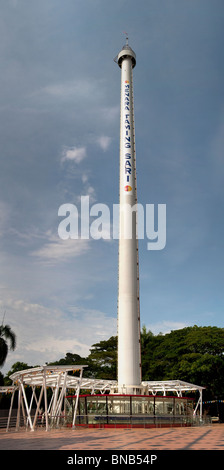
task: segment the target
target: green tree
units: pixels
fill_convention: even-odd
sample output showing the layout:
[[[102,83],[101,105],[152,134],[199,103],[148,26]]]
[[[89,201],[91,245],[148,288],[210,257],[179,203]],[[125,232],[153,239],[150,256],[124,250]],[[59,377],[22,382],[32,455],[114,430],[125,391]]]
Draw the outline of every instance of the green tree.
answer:
[[[77,354],[75,354],[68,352],[65,357],[57,361],[49,363],[48,365],[84,365],[86,360],[86,359]]]
[[[4,327],[3,323],[0,327],[0,366],[3,366],[5,362],[9,349],[14,350],[16,346],[16,338],[15,334],[11,329],[9,325],[5,325]]]
[[[67,365],[85,365],[87,364],[86,359],[77,354],[75,354],[68,352],[65,357],[66,358],[61,358],[60,360],[53,362],[52,362],[47,365],[56,365],[60,366]],[[78,371],[73,373],[77,376],[79,376],[80,372]],[[68,372],[71,374],[72,374],[72,372]],[[86,373],[85,376],[87,376]]]
[[[87,358],[87,363],[89,366],[89,371],[92,377],[95,377],[105,379],[116,379],[117,373],[117,337],[113,336],[107,340],[100,341],[99,343],[94,344],[90,350],[90,354]]]
[[[144,353],[148,343],[154,335],[153,334],[149,329],[147,332],[147,329],[145,325],[143,325],[141,332],[141,351]]]
[[[4,384],[4,377],[2,373],[0,371],[0,386],[3,386]]]
[[[148,333],[144,324],[141,333],[141,352],[142,372],[142,376],[143,380],[163,380],[163,369],[160,361],[155,362],[153,358],[155,353],[161,342],[163,338],[162,334],[157,335],[153,335],[153,334],[149,329]]]
[[[143,380],[171,380],[178,379],[207,387],[203,394],[205,399],[224,399],[224,328],[212,327],[202,327],[194,326],[172,331],[164,335],[160,334],[154,335],[143,326],[141,334],[142,368],[142,376]],[[67,353],[64,358],[48,365],[65,365],[67,364],[88,365],[84,372],[85,377],[108,379],[117,379],[117,337],[113,336],[107,340],[104,340],[92,345],[89,355],[85,358],[73,353]],[[27,364],[16,362],[5,378],[5,384],[11,384],[9,377],[12,373],[22,369],[31,368]]]
[[[23,370],[32,368],[34,366],[30,366],[26,363],[21,362],[17,362],[13,364],[10,370],[6,375],[4,379],[4,384],[6,385],[10,385],[12,384],[12,380],[9,377],[14,373]]]
[[[171,380],[178,379],[206,387],[206,391],[204,392],[204,396],[223,399],[224,395],[224,329],[216,327],[202,327],[195,326],[173,331],[165,335],[159,335],[148,340],[145,350],[144,363],[144,371],[143,380]]]

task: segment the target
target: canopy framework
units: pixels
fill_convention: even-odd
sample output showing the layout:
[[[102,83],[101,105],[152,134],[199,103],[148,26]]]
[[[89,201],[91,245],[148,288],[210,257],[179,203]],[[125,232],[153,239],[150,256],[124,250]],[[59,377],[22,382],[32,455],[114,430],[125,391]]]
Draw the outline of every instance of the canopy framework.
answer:
[[[15,392],[18,391],[18,404],[16,424],[16,430],[19,431],[21,412],[27,428],[33,431],[37,425],[38,419],[38,415],[41,410],[41,402],[44,401],[44,410],[43,414],[47,431],[52,427],[57,426],[63,413],[63,405],[68,389],[73,391],[76,396],[72,422],[72,426],[74,429],[77,412],[80,390],[88,390],[93,396],[97,393],[106,394],[118,394],[118,382],[114,380],[96,379],[83,377],[83,371],[88,366],[84,365],[52,366],[46,365],[13,373],[10,377],[13,382],[12,386],[6,387],[0,387],[0,393],[12,393],[11,403],[8,417],[7,432],[9,429]],[[150,394],[154,396],[162,393],[164,397],[171,392],[176,394],[178,397],[182,397],[183,393],[190,392],[199,392],[199,398],[194,411],[195,415],[198,408],[200,409],[200,418],[202,418],[202,392],[204,387],[178,380],[171,380],[169,381],[143,381],[140,387],[142,395]],[[33,418],[31,415],[32,405],[35,403],[35,414]],[[27,386],[31,388],[31,397],[28,401]],[[51,388],[52,392],[50,401],[47,393],[47,388]],[[79,376],[75,376],[70,374],[79,371]],[[39,397],[36,391],[36,387],[40,388]],[[129,390],[124,390],[123,393],[127,394]]]
[[[76,398],[73,421],[73,426],[75,425],[75,421],[81,383],[84,368],[88,366],[83,365],[73,366],[43,366],[16,372],[9,377],[13,382],[13,388],[11,402],[8,419],[7,427],[6,431],[10,430],[9,429],[15,392],[18,390],[18,403],[16,425],[16,429],[18,432],[20,425],[21,410],[26,427],[30,427],[33,432],[37,424],[37,419],[41,409],[42,397],[44,400],[44,410],[43,415],[45,419],[46,431],[51,427],[58,424],[62,411],[62,407],[67,388],[74,388],[73,376],[67,374],[70,372],[80,372],[79,376],[75,382]],[[32,393],[30,401],[29,403],[26,392],[26,386],[31,387]],[[52,395],[49,404],[48,401],[47,390],[50,386],[52,390]],[[33,419],[31,415],[32,406],[35,399],[36,405],[35,414]],[[36,387],[40,387],[40,393],[37,399]]]
[[[189,383],[179,380],[172,380],[170,381],[150,381],[142,382],[142,385],[147,389],[148,393],[155,395],[159,392],[163,392],[163,396],[166,396],[167,392],[175,392],[178,397],[182,397],[183,392],[192,392],[199,391],[199,397],[198,401],[194,410],[194,415],[196,415],[197,410],[199,406],[200,412],[200,419],[202,419],[202,395],[204,387]]]

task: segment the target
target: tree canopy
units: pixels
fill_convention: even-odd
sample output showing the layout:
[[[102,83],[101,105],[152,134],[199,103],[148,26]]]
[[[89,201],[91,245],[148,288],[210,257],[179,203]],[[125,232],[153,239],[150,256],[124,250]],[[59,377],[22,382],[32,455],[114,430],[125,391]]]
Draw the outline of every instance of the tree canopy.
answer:
[[[143,380],[173,380],[178,379],[206,387],[204,395],[210,398],[224,399],[224,328],[212,327],[213,326],[202,327],[194,326],[172,331],[164,335],[162,334],[154,335],[143,326],[141,334],[142,368],[142,376]],[[107,340],[104,340],[91,346],[89,357],[85,358],[81,358],[81,363],[89,366],[85,371],[85,375],[91,377],[110,379],[116,379],[117,373],[117,337],[113,336]],[[75,355],[76,364],[80,363],[80,358]],[[67,353],[66,357],[71,360]]]
[[[67,353],[64,359],[51,363],[51,365],[88,365],[88,367],[85,371],[85,377],[88,377],[104,379],[116,379],[117,359],[117,337],[113,336],[107,340],[100,341],[99,343],[93,344],[90,350],[90,354],[85,358],[82,357],[76,354]]]
[[[16,338],[15,333],[10,329],[12,328],[8,325],[3,325],[3,323],[0,327],[0,366],[3,366],[5,362],[9,349],[14,350],[16,346]]]
[[[200,327],[194,326],[172,331],[164,335],[162,334],[154,335],[143,326],[141,334],[142,364],[142,376],[143,380],[172,380],[177,379],[207,387],[203,395],[208,399],[224,399],[224,328],[220,328],[213,326]],[[92,345],[89,355],[85,358],[73,353],[68,352],[65,357],[51,364],[59,365],[72,364],[77,364],[89,365],[85,372],[85,376],[89,377],[107,379],[116,379],[117,373],[117,337],[113,336],[107,340],[104,340]],[[22,370],[17,367],[23,368],[30,367],[26,364],[20,363],[15,363],[8,375],[16,370]]]
[[[215,327],[202,327],[195,326],[173,331],[168,334],[151,337],[150,341],[147,341],[144,348],[143,361],[143,378],[150,380],[155,380],[178,379],[205,386],[212,396],[224,397],[224,329]]]

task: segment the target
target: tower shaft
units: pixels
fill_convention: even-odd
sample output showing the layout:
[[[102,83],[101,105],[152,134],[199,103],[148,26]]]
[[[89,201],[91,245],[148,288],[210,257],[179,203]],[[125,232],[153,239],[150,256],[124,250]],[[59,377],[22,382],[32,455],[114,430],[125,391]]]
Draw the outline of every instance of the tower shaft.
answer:
[[[138,253],[137,226],[136,228],[137,210],[136,166],[135,151],[134,107],[133,92],[133,72],[132,70],[135,65],[135,54],[130,47],[126,44],[118,56],[117,62],[121,69],[121,98],[120,121],[120,187],[119,246],[118,289],[118,391],[121,393],[135,393],[141,383],[141,362],[140,329],[139,290]]]

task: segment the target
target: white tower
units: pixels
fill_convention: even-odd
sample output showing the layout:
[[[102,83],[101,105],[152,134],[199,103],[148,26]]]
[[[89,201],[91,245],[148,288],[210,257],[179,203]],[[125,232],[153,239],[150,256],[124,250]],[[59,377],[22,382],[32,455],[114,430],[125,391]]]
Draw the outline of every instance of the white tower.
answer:
[[[137,221],[136,205],[137,201],[136,176],[135,141],[134,118],[133,81],[133,69],[136,64],[136,56],[134,52],[128,44],[128,37],[126,43],[115,60],[121,69],[121,97],[120,120],[120,202],[119,235],[118,302],[118,392],[122,393],[135,394],[140,392],[141,378],[141,356],[140,331],[139,288],[139,274],[137,229],[136,225]]]

